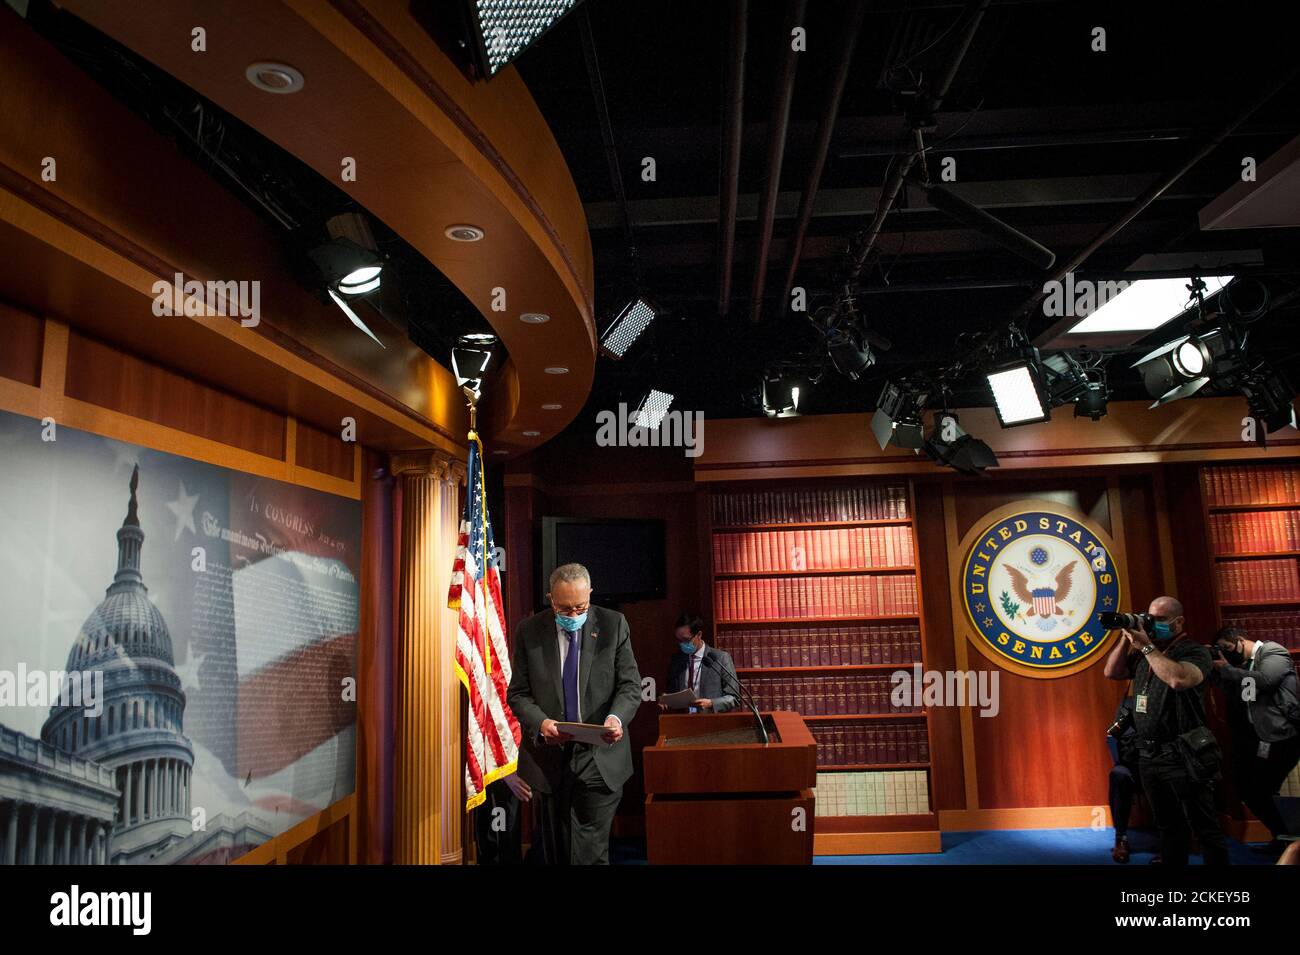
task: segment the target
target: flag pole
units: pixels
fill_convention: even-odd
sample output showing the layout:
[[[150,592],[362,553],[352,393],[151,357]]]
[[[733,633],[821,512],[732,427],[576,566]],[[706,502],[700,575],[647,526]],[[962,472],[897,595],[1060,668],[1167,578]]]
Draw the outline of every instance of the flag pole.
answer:
[[[476,427],[477,403],[480,397],[480,391],[468,385],[462,385],[462,391],[467,399],[469,414],[469,441],[477,443],[479,447],[478,466],[481,472],[483,466],[482,456],[483,452],[481,440],[477,434]],[[491,673],[492,669],[491,639],[489,634],[485,633],[484,638],[483,655],[486,673]],[[487,540],[486,531],[487,514],[485,501],[480,513],[481,513],[484,526],[483,530],[485,545]],[[480,482],[481,493],[486,494]]]
[[[462,390],[468,400],[469,416],[469,427],[471,439],[474,437],[476,430],[476,423],[477,403],[480,396],[480,392],[466,385],[462,386]]]

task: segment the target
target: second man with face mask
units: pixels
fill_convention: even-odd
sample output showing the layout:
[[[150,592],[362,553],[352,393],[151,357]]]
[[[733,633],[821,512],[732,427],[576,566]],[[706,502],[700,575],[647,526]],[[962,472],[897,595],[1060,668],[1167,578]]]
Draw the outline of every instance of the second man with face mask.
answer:
[[[737,707],[736,693],[738,685],[734,664],[729,654],[706,644],[703,637],[703,619],[696,614],[684,613],[677,620],[673,640],[678,652],[673,655],[667,675],[666,692],[678,692],[689,688],[695,695],[690,707],[690,712],[723,713]],[[667,708],[661,703],[661,710]]]
[[[1134,724],[1138,738],[1140,776],[1160,833],[1162,864],[1183,866],[1188,862],[1189,827],[1197,833],[1206,865],[1229,863],[1225,839],[1216,817],[1213,794],[1219,756],[1218,747],[1205,725],[1204,688],[1212,664],[1209,648],[1191,639],[1184,629],[1185,621],[1182,604],[1171,596],[1161,596],[1152,601],[1147,614],[1152,618],[1150,634],[1144,627],[1123,631],[1106,662],[1105,675],[1112,680],[1133,680]]]
[[[1287,834],[1286,824],[1273,798],[1300,757],[1300,688],[1289,650],[1274,642],[1254,639],[1240,627],[1223,627],[1216,636],[1216,651],[1211,678],[1223,688],[1228,709],[1228,722],[1232,744],[1233,777],[1239,795],[1256,817],[1268,827],[1274,839],[1262,851],[1279,855],[1285,847],[1278,836]]]

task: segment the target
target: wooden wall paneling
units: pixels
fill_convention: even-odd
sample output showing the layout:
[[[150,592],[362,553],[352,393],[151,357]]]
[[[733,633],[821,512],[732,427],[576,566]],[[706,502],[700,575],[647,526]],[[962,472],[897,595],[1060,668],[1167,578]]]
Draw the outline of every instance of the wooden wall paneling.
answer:
[[[951,572],[954,566],[959,567],[962,556],[959,552],[959,524],[957,510],[955,481],[947,477],[943,483],[944,524],[948,558],[945,564],[949,571],[951,601],[949,610],[950,632],[952,636],[955,669],[959,672],[969,672],[971,658],[983,659],[977,654],[970,654],[967,642],[965,623],[960,610],[963,601],[962,586],[959,575]],[[980,800],[973,716],[969,707],[962,707],[957,710],[961,737],[962,765],[962,778],[965,809],[979,809]]]
[[[707,621],[714,621],[713,592],[711,571],[712,565],[712,495],[707,485],[696,488],[695,497],[696,532],[698,569],[698,613]]]
[[[394,479],[385,467],[386,455],[368,450],[365,455],[360,586],[361,601],[357,667],[358,701],[357,752],[356,756],[360,859],[367,864],[392,863],[394,718],[393,699],[394,605],[388,586],[394,579]]]
[[[66,396],[275,459],[285,458],[285,416],[130,355],[111,346],[73,331],[68,340]]]
[[[300,421],[295,421],[293,440],[286,441],[286,445],[293,448],[295,466],[312,470],[346,480],[352,479],[354,475],[356,443],[343,441],[340,430],[331,433]]]
[[[0,303],[0,378],[6,378],[34,387],[39,387],[43,344],[43,324],[40,319],[26,312]]]
[[[946,482],[916,482],[914,494],[914,521],[918,576],[930,582],[923,589],[922,614],[926,622],[923,649],[926,670],[945,672],[965,668],[958,665],[952,628],[941,625],[952,618],[952,594],[947,583],[950,579],[944,501]],[[970,732],[963,732],[961,713],[954,707],[936,707],[928,710],[928,726],[933,797],[932,808],[936,811],[966,808],[965,757],[963,742]]]
[[[1177,577],[1181,585],[1177,595],[1184,605],[1188,628],[1205,640],[1221,625],[1212,556],[1208,536],[1208,510],[1201,494],[1199,465],[1177,464],[1162,469],[1167,505],[1167,518]]]
[[[921,667],[923,673],[931,669],[931,661],[927,649],[929,638],[929,628],[927,624],[926,602],[927,590],[924,584],[918,540],[917,494],[914,480],[909,480],[905,482],[909,522],[907,529],[911,537],[913,556],[913,576],[917,593],[917,625],[920,637]],[[934,774],[935,753],[934,746],[933,708],[924,707],[927,745],[930,755],[926,769],[927,803],[932,814],[936,811],[936,794],[937,790]]]
[[[0,376],[0,410],[38,419],[51,416],[60,425],[211,464],[355,499],[360,498],[359,457],[347,480],[292,467],[283,438],[289,422],[272,425],[277,416],[245,401],[241,403],[262,413],[246,419],[280,428],[278,442],[275,437],[245,441],[259,446],[279,445],[280,453],[270,456],[178,427],[174,427],[65,394],[69,377],[68,364],[74,333],[63,323],[48,319],[43,323],[40,380],[39,388]],[[157,406],[164,401],[159,397],[147,401],[116,399],[135,410],[158,415]],[[115,385],[103,382],[103,370],[95,373],[100,382],[89,386],[88,391],[114,393]],[[172,384],[177,379],[152,377],[154,372],[137,370],[142,376]],[[84,349],[78,352],[83,362],[88,357]],[[185,412],[187,419],[201,403]],[[201,384],[189,382],[189,387],[203,389]]]
[[[1000,708],[997,717],[983,717],[968,711],[972,731],[975,767],[966,774],[977,782],[976,800],[969,804],[982,810],[1015,809],[1030,807],[1104,807],[1110,759],[1102,737],[1123,688],[1102,678],[1100,654],[1093,665],[1075,674],[1053,679],[1029,678],[1001,668],[976,652],[967,655],[975,671],[998,672]],[[961,482],[955,485],[952,511],[955,521],[949,559],[955,563],[963,559],[958,542],[987,512],[1020,499],[1039,499],[1069,506],[1084,513],[1109,533],[1115,527],[1107,478],[1082,471],[1054,475],[1035,475],[1000,481]],[[961,605],[960,580],[953,580],[953,636],[964,644],[967,639]]]
[[[1160,552],[1160,564],[1163,575],[1164,591],[1169,594],[1177,594],[1179,590],[1177,562],[1172,538],[1170,512],[1165,478],[1166,468],[1158,467],[1150,471],[1152,495],[1152,506],[1156,523]]]

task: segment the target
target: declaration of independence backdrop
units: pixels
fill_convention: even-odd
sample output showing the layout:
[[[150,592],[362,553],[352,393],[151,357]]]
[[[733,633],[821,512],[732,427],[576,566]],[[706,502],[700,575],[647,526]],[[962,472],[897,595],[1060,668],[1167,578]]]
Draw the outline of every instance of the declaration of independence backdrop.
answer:
[[[225,862],[353,792],[355,772],[355,669],[359,603],[361,503],[64,428],[52,429],[36,419],[0,412],[0,800],[20,801],[25,825],[34,811],[35,859],[42,860],[65,815],[83,813],[90,833],[107,836],[108,862]],[[64,706],[46,689],[59,671],[103,675],[103,696],[94,707]]]

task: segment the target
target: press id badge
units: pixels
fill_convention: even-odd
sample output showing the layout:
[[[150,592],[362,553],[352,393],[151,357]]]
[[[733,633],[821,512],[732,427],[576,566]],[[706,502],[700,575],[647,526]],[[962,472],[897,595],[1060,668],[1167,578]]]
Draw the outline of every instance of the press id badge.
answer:
[[[1148,706],[1147,708],[1148,699],[1147,694],[1144,693],[1135,695],[1135,712],[1144,714],[1148,712]]]
[[[1270,749],[1270,743],[1266,741],[1260,741],[1258,746],[1257,753],[1258,758],[1262,759],[1266,759],[1269,757]]]

